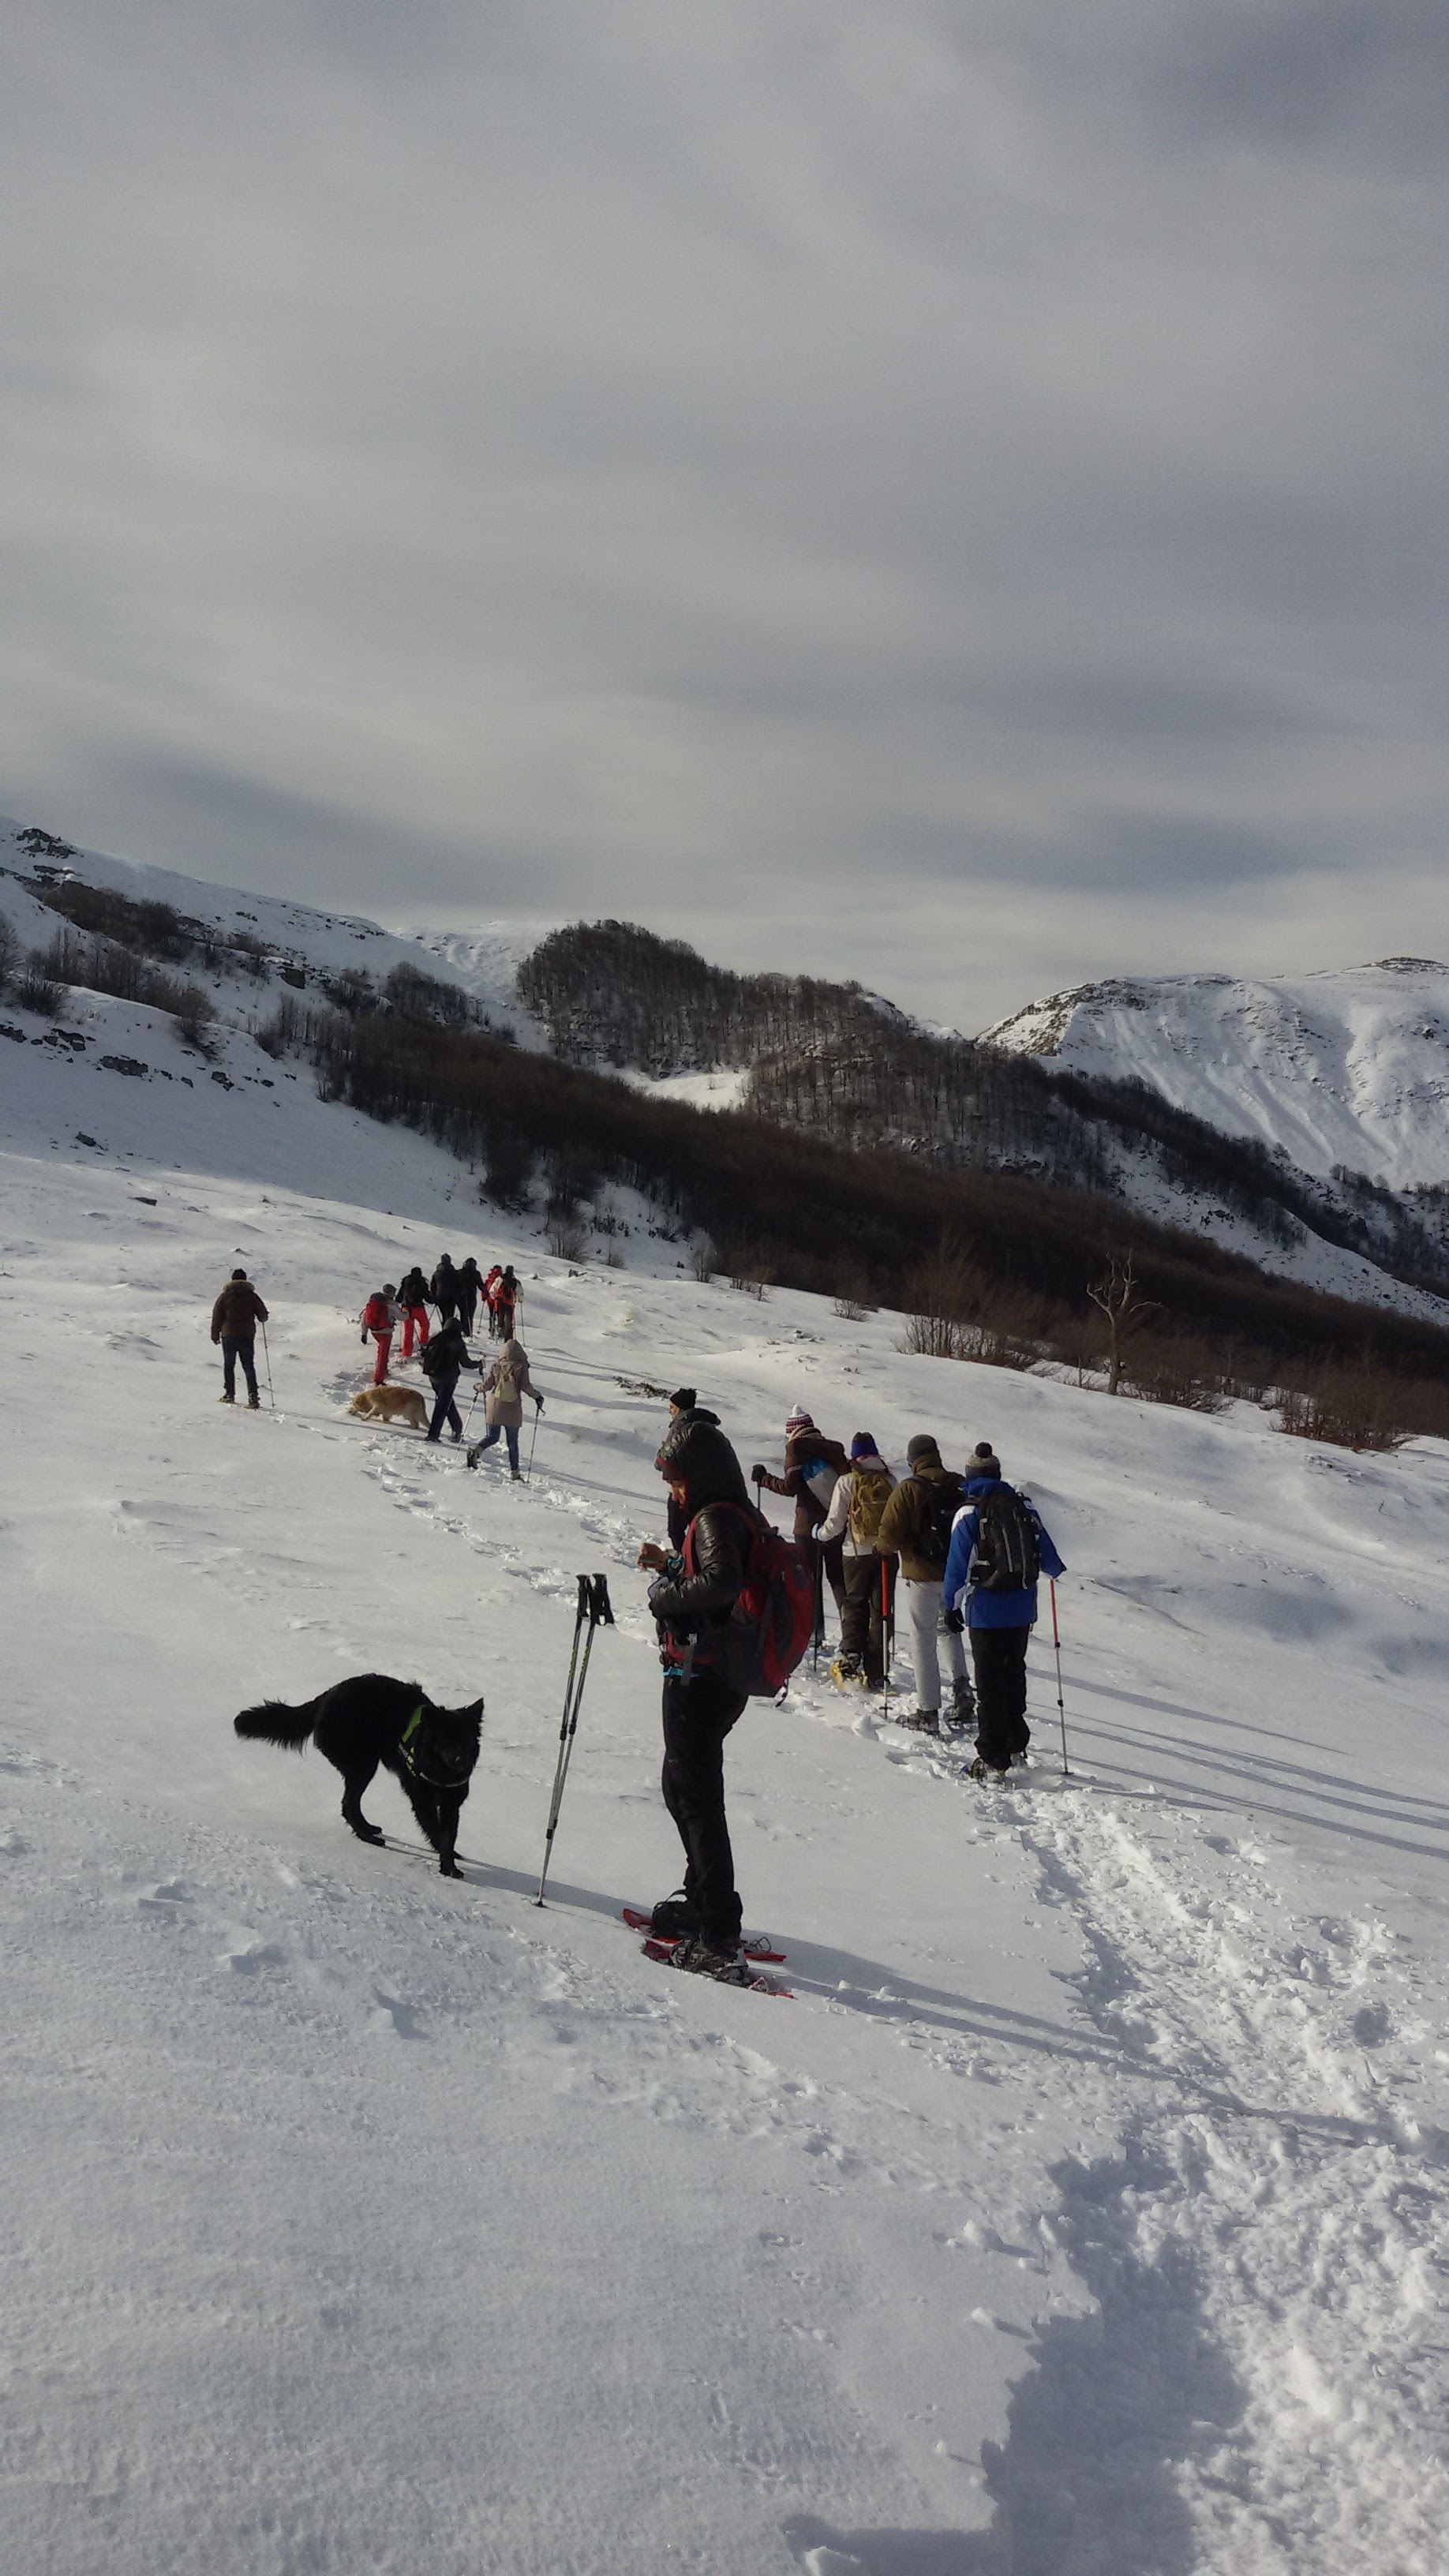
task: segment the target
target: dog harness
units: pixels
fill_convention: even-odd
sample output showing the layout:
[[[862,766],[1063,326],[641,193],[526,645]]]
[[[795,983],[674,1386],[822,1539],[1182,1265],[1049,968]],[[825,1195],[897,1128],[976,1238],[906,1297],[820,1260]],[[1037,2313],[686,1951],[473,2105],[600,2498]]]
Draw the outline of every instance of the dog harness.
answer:
[[[456,1791],[460,1784],[457,1778],[437,1779],[423,1770],[413,1739],[419,1734],[427,1703],[421,1700],[412,1713],[403,1731],[398,1748],[399,1757],[407,1770],[415,1780],[436,1790]]]

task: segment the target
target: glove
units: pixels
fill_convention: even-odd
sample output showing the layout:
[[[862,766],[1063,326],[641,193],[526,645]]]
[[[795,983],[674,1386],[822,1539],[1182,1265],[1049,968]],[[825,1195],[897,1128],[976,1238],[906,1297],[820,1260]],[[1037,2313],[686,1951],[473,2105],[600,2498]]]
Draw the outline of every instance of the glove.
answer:
[[[368,1337],[365,1327],[360,1335],[360,1342],[364,1347]]]
[[[541,1395],[536,1395],[534,1399],[537,1412],[541,1412],[544,1404],[544,1400]]]
[[[757,1464],[751,1467],[751,1478],[755,1485],[759,1486],[764,1480],[767,1470],[762,1466]]]
[[[947,1608],[943,1614],[943,1625],[949,1633],[960,1635],[965,1631],[965,1615],[959,1608]]]

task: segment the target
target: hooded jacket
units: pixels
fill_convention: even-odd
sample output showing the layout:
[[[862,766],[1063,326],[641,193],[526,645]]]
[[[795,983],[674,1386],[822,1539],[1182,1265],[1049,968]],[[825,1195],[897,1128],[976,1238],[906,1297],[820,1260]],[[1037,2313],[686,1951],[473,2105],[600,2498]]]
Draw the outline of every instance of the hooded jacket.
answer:
[[[760,1469],[756,1481],[774,1493],[795,1500],[793,1535],[796,1544],[810,1542],[827,1516],[833,1498],[835,1479],[849,1471],[850,1460],[841,1443],[828,1439],[812,1426],[787,1439],[783,1477]]]
[[[724,1625],[745,1582],[760,1516],[751,1504],[740,1465],[732,1447],[716,1423],[697,1410],[674,1420],[655,1459],[660,1473],[685,1486],[684,1522],[693,1529],[693,1574],[674,1562],[652,1584],[647,1598],[669,1661],[680,1661],[682,1650],[693,1644],[695,1663],[709,1664],[710,1631]]]
[[[215,1300],[211,1323],[211,1340],[215,1344],[224,1338],[246,1341],[254,1339],[257,1323],[267,1321],[269,1311],[247,1279],[230,1280]]]
[[[946,1555],[931,1556],[924,1552],[927,1516],[938,1493],[948,1488],[958,1508],[965,1500],[961,1479],[945,1468],[935,1447],[923,1452],[906,1477],[899,1482],[886,1504],[875,1543],[880,1554],[899,1556],[903,1578],[913,1582],[942,1582],[945,1573]]]
[[[463,1326],[456,1316],[440,1327],[422,1353],[421,1366],[436,1392],[444,1385],[454,1386],[463,1369],[470,1361]]]
[[[510,1336],[490,1365],[481,1383],[485,1398],[485,1418],[488,1427],[519,1428],[523,1418],[522,1396],[527,1395],[537,1402],[541,1400],[530,1379],[528,1355],[520,1342]],[[500,1392],[498,1381],[504,1369],[511,1370],[514,1391],[511,1396]]]
[[[970,1583],[970,1568],[979,1533],[979,1504],[991,1495],[1016,1491],[1003,1478],[969,1477],[965,1487],[967,1506],[955,1523],[943,1586],[946,1609],[962,1609],[969,1629],[1027,1627],[1037,1619],[1037,1587],[1004,1590],[979,1590]],[[1022,1497],[1035,1531],[1042,1571],[1053,1578],[1064,1573],[1066,1568],[1032,1503]]]

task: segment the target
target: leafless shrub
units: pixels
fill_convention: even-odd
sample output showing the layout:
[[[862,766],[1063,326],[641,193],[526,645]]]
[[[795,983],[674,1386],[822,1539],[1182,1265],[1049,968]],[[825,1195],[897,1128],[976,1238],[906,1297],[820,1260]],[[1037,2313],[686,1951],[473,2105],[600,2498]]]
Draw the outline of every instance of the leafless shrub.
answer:
[[[1350,1368],[1325,1365],[1294,1386],[1279,1391],[1278,1428],[1291,1436],[1326,1442],[1356,1451],[1389,1451],[1398,1447],[1412,1434],[1413,1396],[1439,1392],[1427,1389],[1411,1389],[1385,1372],[1368,1367]]]
[[[833,1301],[832,1311],[837,1318],[854,1322],[860,1322],[866,1319],[871,1310],[852,1294],[838,1294]]]
[[[29,951],[16,989],[19,1001],[26,1007],[40,1014],[53,1016],[61,1007],[61,989],[51,976],[47,963],[47,953],[37,948]]]
[[[1221,1412],[1236,1389],[1213,1345],[1192,1337],[1172,1338],[1142,1334],[1122,1363],[1121,1384],[1126,1391],[1152,1401],[1210,1414]]]
[[[701,1284],[707,1284],[721,1266],[717,1248],[707,1236],[693,1245],[690,1252],[688,1265],[693,1278]]]
[[[18,972],[20,957],[20,941],[12,923],[0,913],[0,995],[5,991]]]
[[[944,1316],[922,1313],[909,1315],[901,1346],[908,1354],[953,1360],[961,1357],[961,1328]]]
[[[578,1209],[566,1206],[556,1206],[548,1213],[545,1238],[548,1248],[556,1257],[569,1261],[577,1261],[585,1258],[589,1243],[588,1229]]]

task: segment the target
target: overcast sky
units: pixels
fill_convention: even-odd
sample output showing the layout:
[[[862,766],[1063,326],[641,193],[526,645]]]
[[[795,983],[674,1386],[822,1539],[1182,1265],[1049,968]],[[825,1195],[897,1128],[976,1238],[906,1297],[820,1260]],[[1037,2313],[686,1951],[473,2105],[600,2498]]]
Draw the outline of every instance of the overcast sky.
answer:
[[[26,0],[11,12],[3,84],[0,809],[123,854],[399,921],[619,914],[689,938],[725,962],[851,974],[968,1029],[1060,984],[1108,971],[1303,970],[1399,951],[1449,957],[1444,597],[1449,14],[1437,0],[229,0]]]

